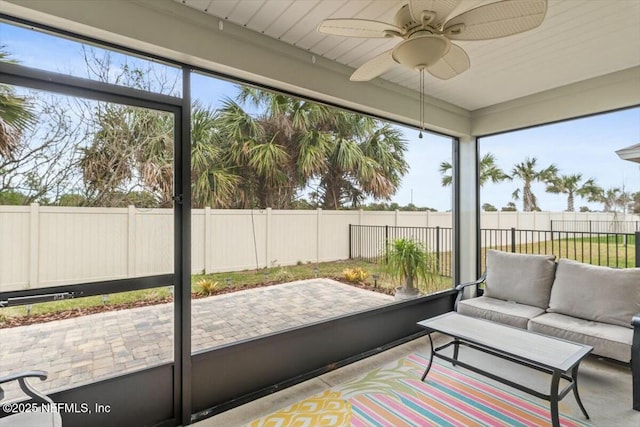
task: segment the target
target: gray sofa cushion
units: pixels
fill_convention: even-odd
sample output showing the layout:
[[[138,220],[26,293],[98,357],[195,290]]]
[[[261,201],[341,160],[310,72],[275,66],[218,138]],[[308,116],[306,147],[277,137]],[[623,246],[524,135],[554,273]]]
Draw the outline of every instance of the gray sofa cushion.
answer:
[[[572,260],[560,259],[551,293],[548,312],[559,313],[580,318],[631,328],[631,322],[633,315],[640,313],[640,268],[616,269],[580,263]]]
[[[462,314],[474,317],[481,318],[521,328],[526,329],[529,320],[544,313],[544,310],[538,307],[482,296],[482,297],[463,300],[458,303],[457,311]]]
[[[547,309],[555,271],[555,255],[535,255],[511,253],[489,250],[487,254],[486,281],[485,296]]]
[[[619,326],[586,320],[555,313],[547,313],[529,320],[528,330],[592,346],[594,354],[611,358],[624,362],[629,363],[631,356],[631,346],[633,334],[633,330]]]

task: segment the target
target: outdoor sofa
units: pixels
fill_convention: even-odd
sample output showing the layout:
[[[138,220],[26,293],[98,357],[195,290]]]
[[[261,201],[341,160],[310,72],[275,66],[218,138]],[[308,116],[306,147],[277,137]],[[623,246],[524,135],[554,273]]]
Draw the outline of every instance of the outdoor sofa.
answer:
[[[592,346],[593,354],[631,364],[633,383],[633,408],[640,411],[640,268],[628,268],[620,269],[590,265],[566,259],[560,259],[556,265],[554,255],[536,255],[511,253],[488,250],[486,272],[479,280],[457,286],[458,294],[455,309],[462,314],[477,317]],[[477,286],[477,297],[463,299],[464,289],[470,286]],[[479,287],[483,282],[484,289]]]

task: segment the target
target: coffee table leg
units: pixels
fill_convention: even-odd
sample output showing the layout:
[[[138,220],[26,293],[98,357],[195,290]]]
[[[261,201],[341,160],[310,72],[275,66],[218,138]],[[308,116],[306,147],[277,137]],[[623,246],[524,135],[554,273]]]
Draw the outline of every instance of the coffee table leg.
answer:
[[[429,361],[421,380],[423,383],[432,365],[435,351],[434,352],[434,347],[433,343],[430,332],[428,335],[430,343],[431,352]]]
[[[552,427],[560,427],[558,409],[558,401],[559,403],[558,392],[559,382],[562,374],[558,371],[554,371],[552,378],[550,394],[550,407],[552,423]]]
[[[456,339],[454,339],[454,347],[453,358],[456,362],[458,358],[459,348],[459,341],[456,337]],[[454,362],[451,363],[453,364],[451,365],[456,366],[456,363]]]
[[[576,365],[572,370],[573,390],[575,398],[583,414],[585,415],[586,419],[589,419],[589,416],[581,401],[578,391],[578,381],[577,383],[578,371],[579,365]]]

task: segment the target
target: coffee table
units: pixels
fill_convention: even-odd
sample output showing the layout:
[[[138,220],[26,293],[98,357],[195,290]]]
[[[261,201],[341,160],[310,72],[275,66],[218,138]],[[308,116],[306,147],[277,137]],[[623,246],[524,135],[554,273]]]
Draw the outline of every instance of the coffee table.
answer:
[[[558,403],[569,391],[573,390],[575,398],[584,416],[590,419],[579,397],[577,381],[578,368],[581,361],[592,351],[592,347],[544,335],[482,319],[470,317],[453,312],[449,312],[442,315],[418,322],[418,325],[428,330],[431,347],[430,359],[422,377],[424,381],[432,365],[434,357],[449,361],[455,366],[457,365],[550,402],[550,410],[553,427],[559,427]],[[546,394],[469,364],[458,360],[459,348],[460,344],[533,369],[551,374],[550,394]],[[454,340],[434,349],[431,332],[438,332],[453,338]],[[452,358],[440,352],[446,348],[454,346]],[[559,392],[559,384],[561,379],[568,381],[568,385]]]

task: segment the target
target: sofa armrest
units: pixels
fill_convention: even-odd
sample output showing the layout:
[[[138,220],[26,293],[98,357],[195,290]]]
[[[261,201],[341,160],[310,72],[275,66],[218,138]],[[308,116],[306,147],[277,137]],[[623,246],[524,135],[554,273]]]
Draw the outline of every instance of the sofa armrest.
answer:
[[[631,366],[632,372],[633,394],[633,409],[640,411],[640,314],[636,314],[632,319],[631,325],[633,326],[633,335],[631,351]]]
[[[27,380],[29,378],[38,378],[42,381],[47,380],[47,373],[43,371],[24,371],[0,377],[0,384],[2,384],[14,381],[18,381],[20,387],[23,392],[37,402],[47,404],[53,404],[53,401],[43,394],[33,388]],[[0,386],[0,400],[4,399],[4,392]]]
[[[476,286],[482,284],[486,279],[486,271],[481,277],[474,281],[460,284],[455,287],[457,294],[454,304],[454,311],[457,311],[457,307],[459,302],[462,298],[464,293],[464,289],[470,286]],[[478,288],[478,296],[482,296],[482,291]]]

